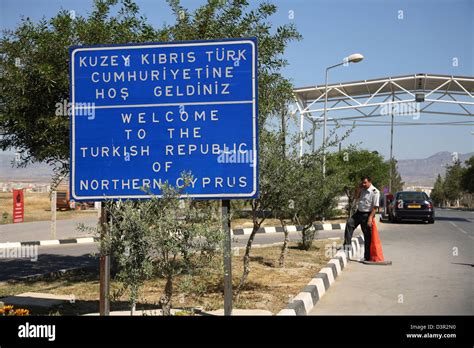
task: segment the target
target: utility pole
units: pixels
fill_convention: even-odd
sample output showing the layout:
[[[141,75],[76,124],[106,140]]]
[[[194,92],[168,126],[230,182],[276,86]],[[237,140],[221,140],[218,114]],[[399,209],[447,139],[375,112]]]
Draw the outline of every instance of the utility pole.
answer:
[[[316,122],[314,121],[312,121],[312,153],[314,153],[316,148]]]
[[[392,91],[392,101],[390,109],[391,111],[391,135],[390,150],[390,154],[389,173],[389,192],[392,193],[392,189],[393,171],[393,141],[394,121],[393,105],[394,99],[394,95]]]
[[[286,109],[287,108],[283,107],[281,113],[281,130],[282,136],[281,134],[282,140],[281,138],[282,144],[282,152],[284,156],[286,152],[286,122],[285,118],[286,114]]]
[[[325,93],[323,117],[324,118],[323,122],[323,143],[322,147],[323,155],[323,178],[325,177],[326,171],[326,148],[327,138],[326,140],[327,134],[327,114],[328,92],[328,82],[329,70],[339,66],[351,63],[357,63],[363,60],[364,56],[358,53],[354,53],[343,59],[343,62],[330,66],[326,68],[325,79],[325,87],[324,91]]]

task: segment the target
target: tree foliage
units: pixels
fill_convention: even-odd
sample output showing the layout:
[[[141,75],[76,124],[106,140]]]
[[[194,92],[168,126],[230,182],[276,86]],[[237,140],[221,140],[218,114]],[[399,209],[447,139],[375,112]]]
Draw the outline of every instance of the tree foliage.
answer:
[[[461,176],[461,189],[469,193],[474,194],[474,156],[471,156],[466,162],[465,160],[466,167],[463,172]]]
[[[104,207],[108,212],[110,219],[107,225],[108,231],[107,238],[101,240],[101,250],[102,254],[110,254],[117,266],[117,270],[116,279],[123,285],[117,293],[123,293],[127,288],[129,291],[129,299],[131,307],[131,316],[134,312],[139,298],[139,292],[145,281],[151,277],[153,273],[153,247],[148,220],[149,210],[136,201],[120,201],[116,203],[112,202],[106,202]]]
[[[457,160],[446,168],[446,172],[444,176],[438,175],[431,193],[431,197],[437,206],[445,206],[449,204],[459,206],[460,200],[464,198],[464,203],[471,204],[472,197],[472,193],[474,193],[474,156],[465,161],[466,167],[463,167],[461,162]]]
[[[192,176],[187,174],[183,176],[184,186],[177,188],[164,183],[162,187],[162,197],[152,196],[151,200],[141,201],[130,201],[108,202],[107,208],[111,218],[108,224],[109,233],[101,247],[101,253],[106,254],[111,254],[118,264],[118,271],[117,278],[125,288],[130,288],[130,303],[133,311],[137,302],[140,288],[151,275],[156,275],[166,280],[160,302],[164,315],[170,315],[174,290],[175,280],[177,275],[198,276],[208,275],[212,269],[211,265],[222,265],[218,261],[222,248],[223,234],[220,223],[210,206],[206,207],[196,205],[190,200],[180,200],[179,196],[192,180]]]
[[[344,186],[344,173],[337,163],[327,163],[325,176],[323,176],[322,165],[323,161],[321,152],[319,151],[309,154],[305,154],[300,160],[296,162],[296,169],[293,176],[294,180],[294,206],[295,212],[293,216],[295,223],[302,226],[300,246],[305,250],[309,250],[313,242],[316,231],[314,227],[315,222],[334,217],[337,212],[336,210],[339,196]]]
[[[387,186],[389,179],[389,169],[390,165],[378,152],[359,149],[355,146],[351,146],[341,151],[331,154],[328,158],[328,163],[344,173],[342,178],[343,186],[343,193],[348,197],[349,211],[354,210],[355,197],[361,176],[367,175],[371,177],[373,185],[382,190],[383,186]]]
[[[404,183],[398,170],[398,162],[394,157],[393,159],[388,161],[389,169],[390,171],[390,165],[391,167],[392,173],[391,192],[394,193],[398,192],[403,190]],[[389,177],[389,181],[390,183],[390,179]]]
[[[444,181],[440,174],[439,173],[435,182],[432,190],[430,196],[434,202],[436,206],[444,206],[446,203],[446,199],[444,185]]]
[[[58,112],[58,105],[68,102],[69,94],[69,47],[75,45],[112,44],[136,42],[157,41],[166,38],[162,29],[154,29],[140,13],[136,4],[129,0],[95,0],[92,12],[86,17],[78,15],[75,19],[64,9],[51,19],[44,19],[36,23],[25,17],[16,29],[4,32],[0,41],[0,91],[0,130],[3,136],[0,140],[0,146],[2,150],[14,149],[20,153],[20,160],[16,165],[23,166],[36,162],[46,162],[53,166],[57,174],[63,176],[68,173],[69,151],[69,121],[67,113]]]
[[[461,199],[462,191],[461,182],[463,173],[463,169],[459,160],[456,160],[453,164],[448,166],[446,172],[444,183],[444,193],[447,200],[451,202],[455,202],[457,206],[460,197]]]

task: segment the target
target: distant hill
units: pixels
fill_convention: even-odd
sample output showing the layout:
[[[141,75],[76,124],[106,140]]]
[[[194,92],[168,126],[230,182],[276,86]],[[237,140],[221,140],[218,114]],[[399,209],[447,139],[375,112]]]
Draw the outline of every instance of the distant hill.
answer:
[[[425,159],[410,159],[398,161],[398,168],[403,180],[407,186],[432,186],[434,183],[438,174],[444,175],[447,165],[452,163],[452,152],[439,152]],[[49,182],[52,174],[51,167],[45,164],[38,164],[30,165],[25,168],[13,168],[11,162],[15,159],[13,154],[0,153],[0,181],[19,181],[42,182]],[[472,156],[474,156],[474,152],[463,154],[458,154],[459,159],[463,162]]]
[[[37,164],[29,165],[25,168],[18,168],[12,166],[12,161],[14,161],[15,156],[12,154],[4,153],[0,153],[0,181],[14,181],[37,182],[42,182],[49,183],[52,175],[52,168],[46,164],[42,163]]]
[[[444,175],[446,170],[446,165],[452,164],[453,158],[453,154],[450,152],[444,151],[446,152],[439,152],[425,159],[416,159],[398,160],[398,169],[406,186],[432,186],[434,183],[438,174]],[[458,157],[462,163],[473,155],[474,157],[474,152],[463,154],[458,154]]]

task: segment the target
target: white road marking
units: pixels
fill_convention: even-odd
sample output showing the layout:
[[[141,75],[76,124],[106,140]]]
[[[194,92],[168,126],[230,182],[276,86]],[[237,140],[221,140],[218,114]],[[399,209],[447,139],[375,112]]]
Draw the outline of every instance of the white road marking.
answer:
[[[451,221],[449,221],[450,224],[455,227],[461,232],[467,235],[468,235],[469,238],[474,239],[474,237],[469,235],[466,231],[459,227],[454,223]]]

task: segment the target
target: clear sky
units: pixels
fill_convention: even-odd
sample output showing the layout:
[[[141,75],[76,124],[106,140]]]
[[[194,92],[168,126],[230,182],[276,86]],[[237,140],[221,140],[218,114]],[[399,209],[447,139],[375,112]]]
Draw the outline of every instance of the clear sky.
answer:
[[[303,41],[292,43],[288,48],[286,55],[289,65],[284,71],[285,76],[291,78],[295,86],[323,84],[325,67],[338,63],[343,57],[355,52],[364,53],[365,59],[360,63],[331,70],[330,82],[342,82],[420,73],[474,76],[474,0],[359,0],[272,0],[280,8],[271,21],[275,26],[290,22],[294,22],[303,37]],[[395,128],[394,156],[399,159],[426,157],[439,151],[446,151],[464,153],[474,151],[474,126],[453,127],[439,126],[406,126]],[[22,15],[36,21],[43,17],[51,17],[60,9],[74,10],[79,14],[86,14],[90,11],[92,0],[0,0],[1,29],[11,29],[17,25]],[[362,142],[362,147],[381,152],[385,156],[389,155],[390,127],[358,127],[344,144]],[[174,21],[165,0],[136,0],[142,11],[153,25],[158,26]],[[468,118],[424,115],[415,122],[449,121],[462,121]],[[201,0],[181,1],[185,7],[194,8],[205,2]],[[457,58],[458,66],[453,66],[453,58]],[[319,141],[322,134],[317,133]]]

